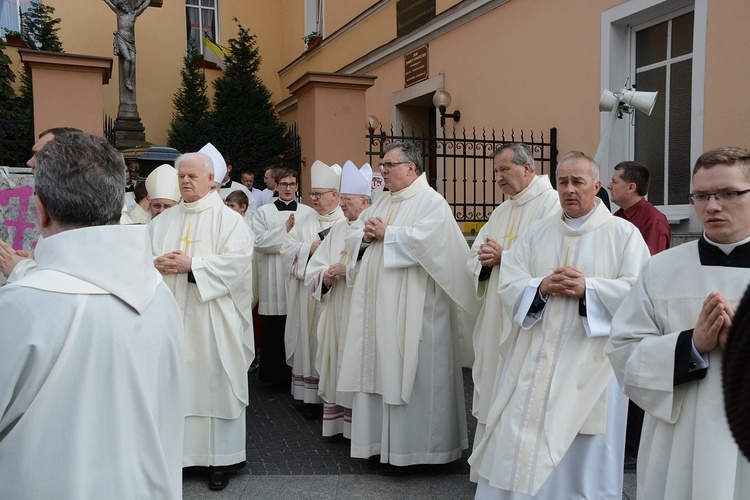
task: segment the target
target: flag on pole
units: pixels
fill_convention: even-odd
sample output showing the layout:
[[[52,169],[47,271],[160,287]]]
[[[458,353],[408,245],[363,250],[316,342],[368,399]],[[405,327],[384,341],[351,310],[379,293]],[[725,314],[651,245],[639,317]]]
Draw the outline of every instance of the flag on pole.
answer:
[[[226,57],[230,55],[230,50],[226,47],[220,45],[212,40],[208,33],[204,32],[204,59],[215,64],[218,68],[224,69],[224,61]]]

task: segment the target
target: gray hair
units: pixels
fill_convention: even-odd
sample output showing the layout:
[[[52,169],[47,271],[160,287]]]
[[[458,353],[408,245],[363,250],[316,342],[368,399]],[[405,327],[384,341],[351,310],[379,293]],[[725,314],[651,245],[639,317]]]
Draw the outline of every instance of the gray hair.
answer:
[[[495,158],[504,152],[509,150],[513,152],[513,163],[520,166],[526,163],[530,164],[530,169],[533,173],[535,170],[535,164],[532,152],[529,146],[523,143],[507,143],[498,147],[493,153],[492,157]]]
[[[568,161],[580,160],[584,160],[589,162],[590,172],[593,182],[598,182],[600,179],[600,168],[598,164],[594,160],[594,159],[588,156],[584,153],[580,151],[570,151],[564,155],[558,163],[558,167],[564,163]]]
[[[404,159],[415,164],[415,171],[417,175],[421,175],[423,171],[422,155],[417,146],[413,142],[403,141],[397,141],[386,145],[383,151],[384,154],[393,149],[399,148]]]
[[[69,132],[51,141],[39,152],[35,180],[35,192],[46,208],[51,219],[63,228],[71,228],[115,224],[119,223],[124,200],[125,166],[122,155],[103,138],[80,132]]]
[[[179,171],[179,166],[183,161],[188,160],[198,159],[200,160],[205,172],[209,174],[215,174],[214,169],[213,162],[210,156],[200,152],[192,152],[190,153],[185,153],[179,156],[175,160],[174,165],[176,170]],[[222,179],[214,180],[220,183]]]

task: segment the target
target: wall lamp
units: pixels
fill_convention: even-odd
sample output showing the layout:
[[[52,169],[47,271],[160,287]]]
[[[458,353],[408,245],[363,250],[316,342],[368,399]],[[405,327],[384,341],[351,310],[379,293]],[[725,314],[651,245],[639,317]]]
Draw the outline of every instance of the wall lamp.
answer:
[[[455,122],[459,122],[461,117],[460,111],[456,110],[452,113],[446,113],[446,108],[451,104],[451,95],[447,91],[441,90],[437,90],[433,96],[433,104],[440,112],[441,127],[445,127],[445,118],[452,118]]]
[[[605,89],[600,99],[599,106],[600,112],[610,112],[609,119],[596,152],[594,159],[597,164],[600,164],[603,154],[609,142],[616,120],[623,117],[623,113],[628,114],[632,114],[636,110],[644,113],[648,116],[652,113],[658,93],[654,92],[636,91],[634,85],[630,88],[624,87],[618,92],[614,93]]]
[[[370,114],[367,118],[367,130],[369,131],[370,135],[375,135],[375,131],[380,127],[380,123],[379,119],[375,116]]]

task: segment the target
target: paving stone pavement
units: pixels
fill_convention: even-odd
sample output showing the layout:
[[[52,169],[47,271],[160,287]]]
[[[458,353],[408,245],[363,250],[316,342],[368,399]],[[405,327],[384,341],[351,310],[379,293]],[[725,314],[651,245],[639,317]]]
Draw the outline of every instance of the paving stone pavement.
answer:
[[[454,463],[433,467],[423,474],[407,477],[383,477],[367,467],[366,461],[349,457],[349,442],[332,443],[321,435],[321,418],[310,422],[302,417],[300,404],[293,399],[288,391],[274,392],[261,386],[258,381],[257,372],[249,373],[250,403],[247,409],[247,466],[233,477],[225,490],[218,492],[208,490],[206,476],[186,471],[183,477],[183,499],[281,499],[285,500],[304,499],[470,499],[474,497],[475,485],[469,481],[468,450]],[[473,442],[475,422],[470,413],[473,390],[470,369],[463,370],[469,441]],[[635,474],[626,474],[622,500],[635,500]]]

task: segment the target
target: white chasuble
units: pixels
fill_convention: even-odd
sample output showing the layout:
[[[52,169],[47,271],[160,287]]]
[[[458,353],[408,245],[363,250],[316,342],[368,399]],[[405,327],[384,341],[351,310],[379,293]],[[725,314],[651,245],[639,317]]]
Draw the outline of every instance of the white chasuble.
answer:
[[[609,325],[601,320],[592,328],[593,318],[611,318],[636,280],[640,268],[649,256],[648,249],[636,227],[614,216],[599,202],[579,229],[574,229],[566,224],[562,215],[550,217],[532,224],[503,258],[503,270],[498,284],[501,299],[507,309],[514,309],[529,290],[534,294],[541,280],[558,267],[571,266],[580,269],[586,279],[586,317],[580,315],[580,299],[551,295],[540,314],[516,336],[503,369],[497,395],[489,411],[485,435],[470,458],[470,463],[492,488],[536,496],[552,473],[567,474],[562,470],[556,470],[575,440],[583,439],[611,461],[604,460],[596,452],[581,450],[585,463],[567,461],[573,469],[591,471],[592,479],[602,471],[617,499],[621,493],[622,467],[626,402],[620,393],[622,413],[615,416],[608,404],[614,388],[612,369],[604,353]],[[546,491],[542,498],[569,498],[574,491]],[[610,494],[594,488],[594,498],[610,498]],[[607,451],[606,441],[610,439],[616,444]],[[596,336],[589,336],[587,328],[591,329]]]
[[[444,463],[460,457],[460,450],[467,445],[459,349],[458,314],[462,311],[475,317],[479,307],[470,278],[462,264],[467,259],[469,249],[446,201],[427,184],[426,177],[422,175],[407,188],[382,196],[352,224],[347,234],[346,244],[353,256],[348,265],[348,275],[355,276],[338,390],[355,393],[353,407],[352,456],[365,456],[375,450],[381,453],[381,460],[397,465],[420,463]],[[371,217],[381,217],[388,226],[384,241],[377,240],[368,245],[362,245],[364,222]],[[373,405],[382,415],[363,410],[362,431],[356,431],[358,417],[357,402],[370,399],[362,396],[379,395],[365,406]],[[365,251],[358,266],[356,257],[361,249]]]
[[[166,275],[164,280],[172,291],[184,317],[185,333],[185,352],[189,389],[187,418],[198,418],[200,431],[196,431],[196,422],[186,421],[184,465],[230,465],[244,460],[244,436],[235,435],[234,450],[218,450],[221,437],[206,441],[211,433],[220,433],[225,423],[209,421],[213,419],[236,420],[240,423],[229,433],[244,432],[244,412],[249,400],[247,380],[247,371],[254,356],[252,321],[252,280],[253,234],[240,215],[226,206],[216,192],[211,193],[194,203],[183,202],[152,220],[149,226],[154,257],[178,250],[192,257],[192,273],[196,283],[188,282],[189,274]]]
[[[321,234],[325,235],[335,223],[345,219],[340,206],[329,214],[323,215],[313,212],[304,217],[297,219],[294,226],[287,235],[282,245],[281,252],[284,266],[288,273],[287,294],[288,312],[284,336],[287,362],[292,367],[293,381],[292,391],[295,399],[303,400],[307,403],[322,403],[318,394],[318,373],[314,366],[317,350],[317,325],[320,314],[319,302],[312,298],[309,287],[305,285],[306,269],[310,254],[311,245],[315,241],[321,241]]]
[[[498,281],[504,265],[493,266],[489,279],[481,281],[479,279],[482,267],[478,259],[479,248],[489,236],[502,246],[504,254],[510,250],[517,239],[528,226],[532,222],[554,214],[560,210],[558,193],[551,186],[548,176],[534,177],[526,189],[505,201],[494,210],[489,220],[481,229],[470,251],[467,266],[473,278],[477,296],[483,303],[473,332],[474,362],[472,369],[474,388],[472,413],[478,422],[473,446],[478,445],[484,433],[487,415],[498,384],[500,372],[519,327],[513,324],[510,315],[504,311],[498,292]]]
[[[674,386],[675,350],[679,333],[694,328],[706,297],[713,292],[720,292],[736,309],[750,280],[750,269],[746,268],[701,265],[697,241],[691,241],[655,255],[644,267],[635,286],[613,319],[611,343],[608,347],[608,353],[619,381],[627,396],[644,409],[645,414],[638,458],[638,498],[678,500],[685,499],[747,499],[750,492],[750,464],[740,451],[732,436],[725,416],[722,383],[722,350],[718,348],[708,353],[708,367],[705,378]]]
[[[109,225],[67,230],[41,240],[35,249],[36,268],[18,281],[0,288],[0,309],[4,324],[0,332],[0,499],[41,498],[89,499],[182,498],[182,449],[186,391],[182,319],[174,298],[153,266],[147,227]]]

